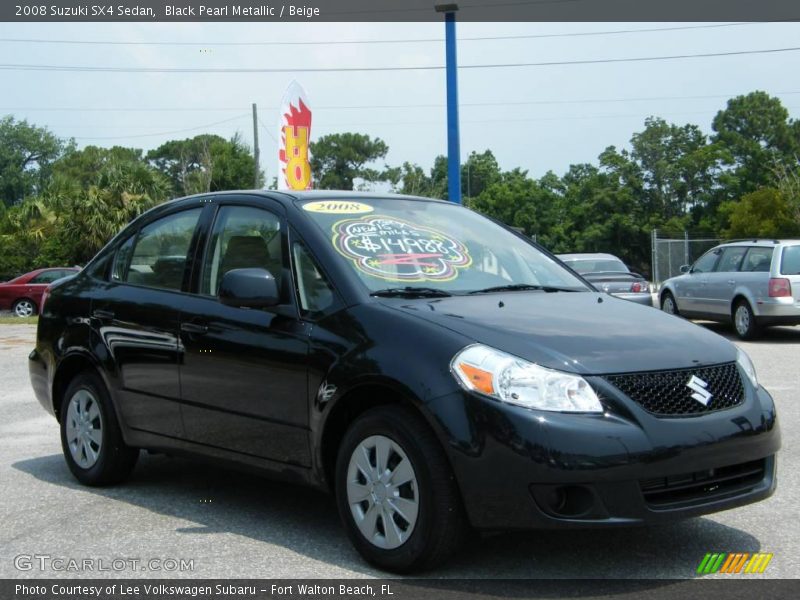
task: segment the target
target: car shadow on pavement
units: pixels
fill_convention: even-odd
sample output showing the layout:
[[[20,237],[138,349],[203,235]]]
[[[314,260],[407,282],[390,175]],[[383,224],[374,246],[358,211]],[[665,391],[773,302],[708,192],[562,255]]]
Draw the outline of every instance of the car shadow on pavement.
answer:
[[[745,343],[793,344],[800,344],[800,326],[780,326],[776,327],[768,327],[762,330],[760,334],[756,339],[749,341]],[[734,342],[742,342],[736,334],[731,325],[722,323],[703,321],[695,321],[695,323]]]
[[[194,536],[217,532],[230,533],[284,547],[296,553],[364,575],[385,576],[362,561],[350,544],[340,524],[333,498],[321,492],[188,460],[143,454],[129,482],[115,487],[99,488],[83,487],[74,480],[59,454],[17,461],[12,467],[48,484],[101,496],[195,524],[175,529],[178,534]],[[428,574],[437,578],[465,578],[476,579],[511,578],[679,579],[695,577],[697,567],[705,553],[715,551],[759,551],[760,541],[746,532],[703,517],[647,528],[522,532],[473,537],[450,563]]]

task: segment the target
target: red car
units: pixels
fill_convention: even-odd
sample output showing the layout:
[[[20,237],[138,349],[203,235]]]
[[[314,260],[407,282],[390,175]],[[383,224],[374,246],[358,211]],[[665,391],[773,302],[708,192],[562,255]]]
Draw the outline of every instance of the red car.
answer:
[[[49,284],[57,280],[75,274],[81,270],[76,267],[61,267],[55,268],[38,269],[18,277],[8,282],[0,283],[0,310],[13,310],[16,315],[22,317],[29,317],[37,314],[40,306],[43,293]]]

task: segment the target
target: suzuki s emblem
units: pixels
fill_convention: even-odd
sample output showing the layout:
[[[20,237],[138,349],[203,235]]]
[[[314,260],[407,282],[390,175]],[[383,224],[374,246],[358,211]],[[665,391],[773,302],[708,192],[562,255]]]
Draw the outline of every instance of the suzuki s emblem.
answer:
[[[693,375],[687,383],[686,386],[694,392],[691,397],[707,407],[712,398],[712,394],[707,389],[708,383],[698,377]]]

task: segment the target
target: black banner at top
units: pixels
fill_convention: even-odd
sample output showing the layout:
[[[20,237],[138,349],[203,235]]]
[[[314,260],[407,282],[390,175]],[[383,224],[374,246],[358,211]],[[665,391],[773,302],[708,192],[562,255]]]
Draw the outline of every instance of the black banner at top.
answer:
[[[420,22],[441,20],[444,12],[456,10],[458,20],[472,22],[521,22],[589,22],[618,21],[641,22],[732,21],[787,21],[800,20],[800,4],[795,0],[459,0],[299,0],[295,2],[270,2],[264,0],[102,0],[3,0],[0,4],[0,21],[13,22],[59,21],[176,22],[182,21],[253,22],[309,21],[322,22]]]

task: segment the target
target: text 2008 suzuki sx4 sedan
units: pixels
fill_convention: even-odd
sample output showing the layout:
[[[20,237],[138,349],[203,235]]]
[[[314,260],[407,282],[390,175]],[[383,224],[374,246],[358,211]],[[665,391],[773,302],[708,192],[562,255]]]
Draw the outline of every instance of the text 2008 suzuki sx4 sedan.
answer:
[[[775,490],[776,455],[780,442],[773,399],[760,385],[749,356],[719,336],[679,318],[601,294],[547,252],[499,224],[453,203],[410,197],[328,193],[231,192],[184,198],[161,205],[133,221],[73,279],[53,286],[41,311],[36,349],[30,354],[30,378],[39,401],[59,420],[66,463],[77,479],[88,485],[112,484],[129,476],[141,448],[214,459],[333,490],[347,534],[365,559],[388,570],[409,571],[434,566],[456,549],[465,530],[564,528],[642,524],[709,513],[765,499]]]

